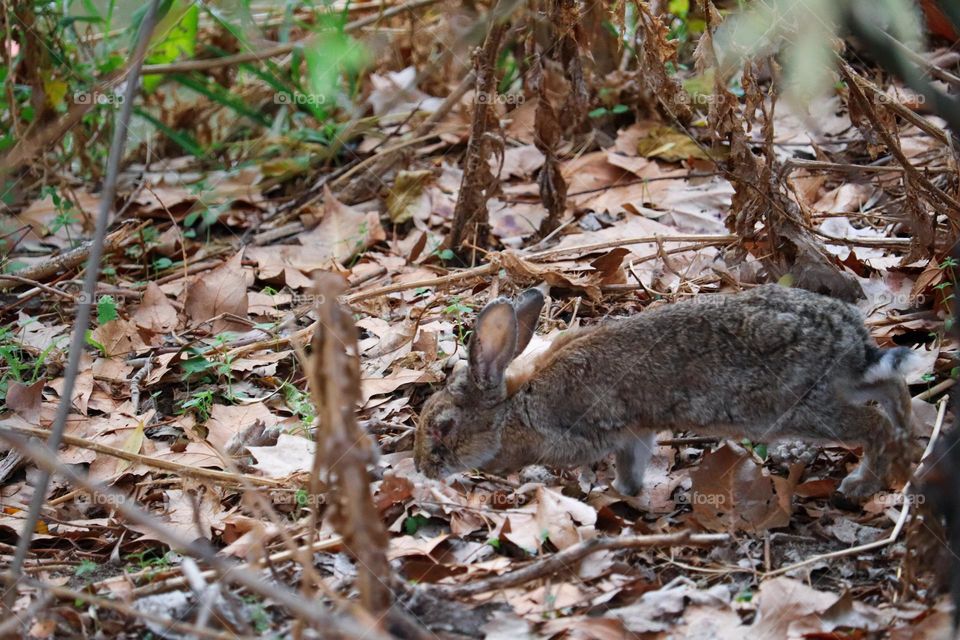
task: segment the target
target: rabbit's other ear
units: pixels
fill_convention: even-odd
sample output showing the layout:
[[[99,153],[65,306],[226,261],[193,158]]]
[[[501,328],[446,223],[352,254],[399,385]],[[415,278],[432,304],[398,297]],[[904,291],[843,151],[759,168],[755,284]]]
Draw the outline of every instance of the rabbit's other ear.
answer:
[[[517,346],[518,324],[517,315],[513,305],[506,299],[498,299],[489,303],[479,314],[469,346],[469,372],[475,384],[482,389],[491,389],[500,385],[503,381],[505,370],[514,356]]]
[[[538,288],[530,288],[521,293],[514,304],[518,323],[518,334],[516,348],[514,356],[519,356],[528,345],[536,329],[541,311],[545,302],[543,293]]]

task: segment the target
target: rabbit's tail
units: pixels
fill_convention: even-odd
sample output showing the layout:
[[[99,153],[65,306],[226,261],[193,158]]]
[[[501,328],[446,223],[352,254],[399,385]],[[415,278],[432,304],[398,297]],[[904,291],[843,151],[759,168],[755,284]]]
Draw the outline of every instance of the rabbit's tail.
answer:
[[[898,347],[884,350],[878,349],[874,352],[874,361],[869,365],[864,373],[863,381],[869,384],[902,376],[902,370],[907,367],[915,355],[911,349],[906,347]]]

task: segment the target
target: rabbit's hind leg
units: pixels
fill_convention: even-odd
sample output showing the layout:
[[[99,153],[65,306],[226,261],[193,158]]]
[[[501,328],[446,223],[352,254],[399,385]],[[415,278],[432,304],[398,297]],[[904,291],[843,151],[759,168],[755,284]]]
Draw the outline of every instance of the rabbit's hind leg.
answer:
[[[874,402],[886,415],[894,427],[890,435],[892,444],[889,449],[893,477],[904,482],[911,473],[912,464],[918,462],[922,451],[915,439],[912,424],[912,402],[908,387],[902,378],[890,378],[866,385],[849,394],[848,400],[855,403]]]
[[[860,444],[863,449],[863,456],[858,467],[841,482],[838,490],[848,498],[858,500],[864,499],[887,487],[891,477],[891,469],[894,462],[903,454],[898,449],[899,438],[894,425],[895,418],[888,417],[886,412],[875,406],[849,404],[844,406],[837,418],[844,437],[843,441],[848,444]]]
[[[645,469],[652,456],[655,445],[655,433],[651,432],[636,433],[631,432],[630,437],[624,442],[622,448],[616,452],[616,478],[614,482],[614,488],[619,492],[626,495],[638,495],[642,488]]]

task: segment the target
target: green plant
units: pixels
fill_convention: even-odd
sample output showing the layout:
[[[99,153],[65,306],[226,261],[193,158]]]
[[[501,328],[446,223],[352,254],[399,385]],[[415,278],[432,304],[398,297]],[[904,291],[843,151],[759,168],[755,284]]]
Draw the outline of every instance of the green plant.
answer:
[[[85,342],[90,346],[97,350],[97,351],[102,357],[106,357],[107,353],[106,346],[96,340],[93,336],[93,330],[87,329],[85,336]]]
[[[441,249],[438,247],[431,252],[431,255],[437,256],[441,261],[445,263],[455,259],[456,255],[453,250],[449,249]]]
[[[203,423],[209,419],[215,399],[215,395],[212,389],[207,388],[201,390],[195,391],[188,400],[181,405],[184,410],[192,410],[196,415],[199,422]]]
[[[617,104],[609,108],[605,107],[599,107],[590,111],[587,115],[592,118],[597,118],[609,115],[617,115],[630,112],[630,108],[626,105],[622,104]]]
[[[28,350],[23,348],[22,344],[10,327],[0,327],[0,399],[5,398],[7,394],[8,381],[12,380],[22,384],[29,385],[35,383],[40,377],[45,367],[48,356],[57,349],[57,344],[53,343],[49,345],[34,358]],[[33,318],[25,321],[24,326],[36,322]]]
[[[312,427],[316,418],[316,409],[309,395],[287,382],[282,385],[281,389],[286,405],[294,414],[298,416],[304,429],[308,429]]]
[[[46,186],[41,189],[41,196],[49,196],[54,206],[56,213],[49,227],[51,233],[56,233],[62,229],[66,232],[68,240],[72,243],[73,239],[71,235],[71,226],[79,223],[80,219],[77,215],[76,207],[70,199],[62,197],[56,188],[50,186]]]
[[[134,570],[145,573],[146,581],[151,581],[155,575],[170,568],[172,565],[166,554],[158,549],[149,548],[143,551],[129,554],[125,557],[126,561],[134,566]]]
[[[463,302],[459,296],[453,296],[448,306],[443,309],[443,314],[453,316],[455,320],[458,339],[461,344],[466,345],[471,331],[466,329],[463,320],[463,315],[472,311],[472,307],[466,303]]]
[[[670,29],[668,34],[668,38],[678,40],[683,44],[687,44],[691,40],[691,36],[702,33],[706,27],[705,20],[698,18],[691,18],[690,13],[691,4],[690,0],[670,0],[667,11],[675,17],[670,24]]]
[[[955,296],[955,288],[957,280],[957,268],[960,264],[953,256],[947,256],[938,264],[938,268],[942,273],[944,280],[932,288],[939,294],[939,298],[936,302],[946,310],[946,316],[944,320],[943,329],[944,334],[950,334],[954,328],[954,324],[956,320],[954,314],[954,306],[951,302]]]
[[[746,449],[753,452],[762,460],[766,460],[768,455],[768,446],[764,443],[752,443],[749,439],[745,438],[741,441],[741,445]]]

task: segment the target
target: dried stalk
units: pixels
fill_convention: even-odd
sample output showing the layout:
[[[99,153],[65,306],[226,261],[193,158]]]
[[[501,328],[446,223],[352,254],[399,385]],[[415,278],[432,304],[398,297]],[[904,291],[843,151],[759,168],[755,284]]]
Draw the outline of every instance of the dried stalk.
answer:
[[[493,11],[488,32],[482,47],[475,55],[476,82],[471,133],[465,158],[465,166],[446,246],[459,251],[469,236],[474,239],[474,243],[485,247],[489,228],[487,201],[496,187],[497,181],[491,172],[488,160],[494,144],[489,132],[497,125],[495,111],[495,98],[497,94],[496,60],[503,37],[509,27],[504,10],[504,0],[499,0]]]
[[[319,495],[320,474],[325,473],[333,521],[344,540],[344,546],[357,562],[357,580],[361,603],[368,612],[379,619],[391,606],[394,597],[390,587],[392,571],[386,555],[387,537],[379,514],[372,501],[367,464],[372,462],[372,445],[368,436],[359,429],[354,414],[359,392],[359,363],[357,355],[357,331],[350,313],[340,305],[337,299],[345,290],[345,282],[337,276],[328,273],[319,275],[316,284],[318,321],[312,344],[312,352],[307,372],[319,422],[316,439],[318,443],[311,480],[311,494]]]

